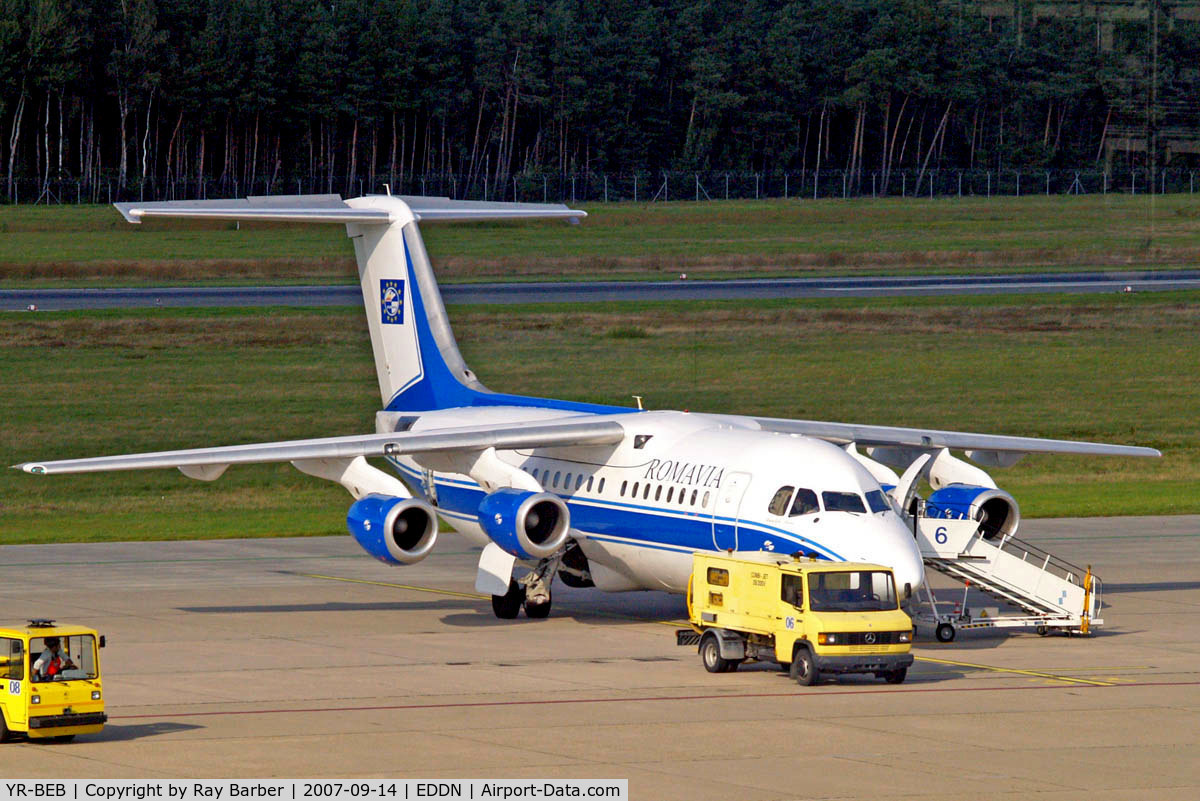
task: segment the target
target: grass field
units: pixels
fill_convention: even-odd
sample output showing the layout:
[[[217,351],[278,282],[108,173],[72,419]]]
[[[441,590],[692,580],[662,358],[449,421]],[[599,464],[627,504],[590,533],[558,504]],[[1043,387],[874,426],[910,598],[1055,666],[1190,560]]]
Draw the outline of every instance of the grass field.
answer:
[[[1200,195],[1110,196],[939,199],[783,200],[583,206],[591,214],[581,227],[535,221],[422,227],[442,281],[516,280],[661,279],[685,271],[694,277],[1055,270],[1111,268],[1194,267],[1200,264]],[[0,207],[0,287],[250,282],[351,282],[355,275],[351,249],[338,226],[278,226],[152,221],[133,227],[108,206]]]
[[[1107,441],[1158,447],[1163,460],[1032,457],[995,477],[1034,516],[1200,513],[1200,292],[1126,295],[632,304],[613,306],[451,307],[451,317],[467,360],[491,389],[620,404],[642,394],[649,408],[676,408]],[[10,462],[371,431],[379,398],[361,309],[96,312],[0,315],[0,376],[6,413],[0,427],[0,451]],[[188,480],[173,470],[40,478],[5,469],[0,476],[0,543],[341,533],[350,497],[340,488],[283,466],[234,468],[214,484]]]

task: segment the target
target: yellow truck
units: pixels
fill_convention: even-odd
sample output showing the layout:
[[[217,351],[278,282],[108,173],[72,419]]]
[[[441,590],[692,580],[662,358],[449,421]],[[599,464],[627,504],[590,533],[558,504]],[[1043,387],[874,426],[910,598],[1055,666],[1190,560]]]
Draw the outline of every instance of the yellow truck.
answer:
[[[25,627],[0,628],[0,726],[0,742],[9,741],[16,733],[23,733],[31,739],[50,739],[69,743],[76,735],[100,732],[106,720],[100,670],[99,649],[105,646],[105,638],[92,629],[79,626],[57,625],[52,620],[33,620]]]
[[[871,673],[891,683],[903,682],[911,663],[912,620],[900,608],[892,570],[881,565],[810,560],[764,552],[695,553],[688,597],[689,616],[693,629],[678,632],[679,645],[698,644],[702,661],[708,672],[729,672],[748,660],[774,661],[789,669],[791,677],[805,687],[816,683],[823,674]]]

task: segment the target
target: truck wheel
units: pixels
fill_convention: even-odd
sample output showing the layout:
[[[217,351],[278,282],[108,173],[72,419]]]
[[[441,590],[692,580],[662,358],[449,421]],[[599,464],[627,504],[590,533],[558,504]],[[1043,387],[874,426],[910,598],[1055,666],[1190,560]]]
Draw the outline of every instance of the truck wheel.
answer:
[[[510,580],[509,589],[504,595],[491,595],[492,605],[495,616],[502,619],[512,619],[516,618],[522,606],[525,595],[524,588],[514,580]]]
[[[900,668],[895,670],[886,671],[883,675],[887,683],[894,684],[899,684],[904,682],[907,672],[907,668]]]
[[[801,647],[797,651],[790,666],[789,673],[790,677],[796,680],[800,686],[811,686],[819,680],[819,673],[813,655],[805,648]]]
[[[946,643],[954,640],[956,633],[954,626],[949,623],[940,623],[936,629],[936,639],[940,642]]]
[[[0,743],[7,742],[14,738],[12,733],[8,728],[2,711],[0,711]]]
[[[57,743],[70,743],[75,739],[75,735],[61,735],[53,737],[52,740]]]
[[[719,643],[715,634],[707,633],[702,639],[699,648],[702,661],[706,670],[711,673],[722,673],[730,671],[730,661],[721,657]]]

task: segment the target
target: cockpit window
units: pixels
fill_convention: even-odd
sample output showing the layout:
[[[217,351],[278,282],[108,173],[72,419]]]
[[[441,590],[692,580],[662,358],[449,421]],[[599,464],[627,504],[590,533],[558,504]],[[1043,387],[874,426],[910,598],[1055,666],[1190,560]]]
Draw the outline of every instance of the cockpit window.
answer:
[[[784,486],[777,491],[770,502],[768,510],[771,515],[782,516],[786,513],[791,496],[794,488],[791,486]]]
[[[888,511],[891,507],[886,498],[881,490],[875,490],[867,493],[866,497],[868,505],[872,513],[876,513]]]
[[[856,493],[846,492],[825,491],[821,494],[826,512],[842,512],[865,513],[865,508],[862,497]]]
[[[815,513],[819,511],[817,497],[814,491],[802,488],[797,491],[789,516],[798,516]]]

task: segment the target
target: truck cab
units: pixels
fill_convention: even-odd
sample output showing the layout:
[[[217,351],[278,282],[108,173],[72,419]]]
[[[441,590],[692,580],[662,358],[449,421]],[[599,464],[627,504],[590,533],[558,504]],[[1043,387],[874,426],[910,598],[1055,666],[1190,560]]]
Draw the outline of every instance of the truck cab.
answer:
[[[789,668],[790,675],[802,685],[815,684],[823,674],[869,673],[895,684],[903,681],[911,664],[912,620],[901,609],[892,570],[877,564],[819,561],[759,552],[695,553],[688,603],[692,631],[679,633],[679,644],[698,642],[703,665],[711,672],[728,672],[747,660],[770,660]]]
[[[25,627],[0,628],[0,705],[0,742],[8,741],[21,732],[31,739],[51,739],[62,742],[71,741],[76,735],[100,732],[107,718],[104,708],[99,650],[106,642],[95,630],[79,626],[57,625],[52,620],[33,620]]]

